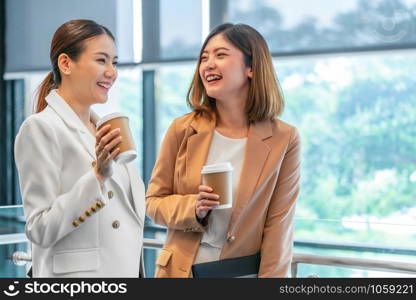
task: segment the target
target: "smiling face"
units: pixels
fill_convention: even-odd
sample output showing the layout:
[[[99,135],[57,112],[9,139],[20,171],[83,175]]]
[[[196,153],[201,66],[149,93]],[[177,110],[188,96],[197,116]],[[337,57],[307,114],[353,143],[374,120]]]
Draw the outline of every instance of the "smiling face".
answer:
[[[246,99],[249,87],[249,80],[252,76],[251,68],[244,63],[244,53],[226,39],[223,34],[217,34],[209,40],[200,57],[199,74],[205,88],[208,96],[220,101],[232,98],[237,98]]]
[[[109,90],[117,78],[117,71],[116,67],[117,61],[116,48],[113,39],[106,34],[102,34],[84,42],[84,48],[80,56],[75,61],[67,57],[67,62],[61,70],[64,80],[66,79],[72,90],[73,95],[90,105],[98,103],[105,103],[108,98],[108,94]]]

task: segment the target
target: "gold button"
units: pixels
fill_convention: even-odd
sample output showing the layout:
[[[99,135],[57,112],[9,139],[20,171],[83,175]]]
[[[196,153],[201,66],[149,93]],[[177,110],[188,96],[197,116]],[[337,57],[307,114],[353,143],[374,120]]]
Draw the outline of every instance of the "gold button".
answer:
[[[94,169],[96,165],[96,161],[93,161],[92,163],[92,167],[94,167]]]
[[[87,216],[90,216],[92,214],[91,210],[87,209],[85,212],[86,217]]]
[[[72,223],[74,227],[75,227],[79,226],[80,223],[76,220],[75,219]]]
[[[97,207],[100,208],[104,206],[104,203],[100,201],[97,201],[96,204]]]
[[[109,190],[111,191],[108,191],[108,198],[111,199],[112,199],[114,194],[113,191]]]
[[[120,222],[118,220],[114,220],[116,221],[113,221],[112,226],[115,230],[116,229],[120,227]]]
[[[85,220],[85,216],[80,216],[79,219],[79,221],[84,222]]]
[[[92,205],[94,206],[91,206],[91,210],[94,212],[96,212],[97,208],[96,205]]]

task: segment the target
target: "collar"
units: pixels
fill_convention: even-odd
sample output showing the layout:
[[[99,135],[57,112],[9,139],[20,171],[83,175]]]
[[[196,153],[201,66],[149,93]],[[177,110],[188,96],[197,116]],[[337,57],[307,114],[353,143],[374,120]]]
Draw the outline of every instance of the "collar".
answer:
[[[62,119],[67,125],[67,126],[77,130],[84,133],[89,132],[87,128],[78,116],[65,100],[58,94],[56,89],[54,89],[45,98],[48,104]],[[100,118],[93,110],[90,110],[90,117],[92,121],[95,125]]]
[[[197,133],[201,133],[210,132],[214,131],[216,123],[216,114],[212,112],[209,116],[206,112],[202,114],[197,116],[191,121],[190,125]],[[253,138],[259,139],[263,141],[267,139],[273,135],[272,122],[268,120],[262,121],[251,123],[249,127],[248,138]]]

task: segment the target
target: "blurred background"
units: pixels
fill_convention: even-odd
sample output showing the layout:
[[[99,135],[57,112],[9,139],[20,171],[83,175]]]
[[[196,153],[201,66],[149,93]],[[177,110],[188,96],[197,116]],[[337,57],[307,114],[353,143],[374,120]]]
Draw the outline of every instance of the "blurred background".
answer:
[[[25,277],[30,263],[30,246],[24,234],[24,217],[13,155],[14,138],[22,121],[33,112],[33,101],[38,85],[50,70],[49,49],[52,35],[61,24],[71,19],[88,18],[108,27],[116,36],[119,55],[119,78],[111,92],[108,104],[94,107],[100,115],[120,110],[129,115],[140,156],[136,163],[146,185],[165,132],[173,119],[189,111],[185,98],[195,67],[200,46],[211,29],[224,22],[245,23],[254,27],[266,38],[273,56],[274,66],[285,96],[286,106],[282,119],[296,126],[302,137],[302,188],[298,200],[295,224],[295,253],[292,276],[347,277],[407,277],[416,275],[416,0],[347,0],[340,2],[323,0],[81,0],[0,0],[0,91],[0,277]],[[150,240],[163,241],[166,230],[147,219],[145,237]],[[152,277],[159,247],[150,246],[145,249],[146,276]]]

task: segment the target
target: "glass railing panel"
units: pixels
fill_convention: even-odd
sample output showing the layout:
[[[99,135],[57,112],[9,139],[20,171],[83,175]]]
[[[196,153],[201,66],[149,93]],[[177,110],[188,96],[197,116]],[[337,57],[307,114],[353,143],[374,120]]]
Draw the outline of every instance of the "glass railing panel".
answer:
[[[23,209],[21,205],[16,206],[8,206],[0,207],[0,237],[3,235],[9,235],[13,234],[24,233],[25,219]],[[1,243],[5,244],[4,242],[0,242]]]

